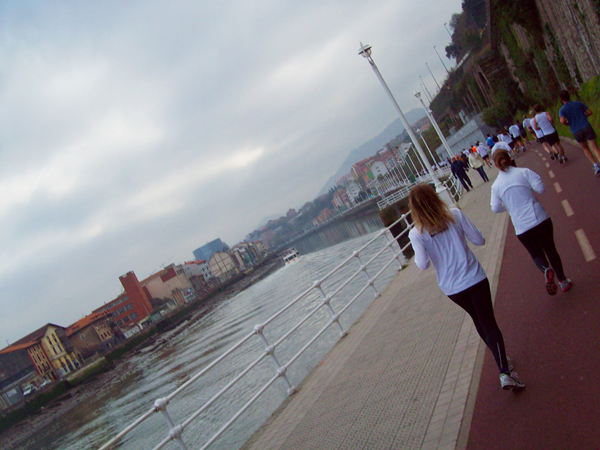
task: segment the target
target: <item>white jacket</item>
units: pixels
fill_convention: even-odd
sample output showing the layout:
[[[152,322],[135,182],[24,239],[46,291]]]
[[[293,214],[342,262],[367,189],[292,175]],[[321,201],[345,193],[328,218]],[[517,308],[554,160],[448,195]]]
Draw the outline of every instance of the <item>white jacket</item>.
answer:
[[[416,226],[409,231],[409,238],[415,253],[415,263],[421,269],[426,270],[432,261],[436,271],[438,284],[443,292],[447,295],[457,294],[486,279],[486,275],[480,263],[467,244],[467,239],[474,244],[480,246],[485,244],[485,237],[460,210],[452,208],[451,211],[456,223],[450,224],[445,231],[431,235],[425,230],[419,231]]]
[[[545,187],[540,176],[531,170],[526,168],[517,168],[510,166],[504,171],[499,171],[498,177],[493,184],[491,190],[491,209],[496,213],[508,211],[515,229],[516,235],[520,235],[548,219],[550,216],[535,197],[534,192],[541,193],[545,192]]]

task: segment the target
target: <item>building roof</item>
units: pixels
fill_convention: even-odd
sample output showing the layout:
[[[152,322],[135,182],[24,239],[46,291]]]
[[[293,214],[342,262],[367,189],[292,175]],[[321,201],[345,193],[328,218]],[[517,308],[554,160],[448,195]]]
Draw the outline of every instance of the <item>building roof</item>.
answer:
[[[101,313],[93,313],[81,319],[68,327],[66,330],[67,337],[95,322],[105,317],[106,317],[105,311]]]
[[[17,350],[26,348],[40,341],[44,336],[49,326],[64,329],[64,327],[50,323],[47,324],[15,342],[11,345],[0,351],[0,353],[6,353]]]
[[[157,277],[162,275],[167,272],[165,271],[167,270],[163,269],[155,273],[140,281],[140,284],[143,285],[148,282]]]
[[[30,342],[18,344],[14,344],[1,350],[0,354],[4,354],[19,350],[25,349],[37,343],[37,341],[32,341],[34,342]]]

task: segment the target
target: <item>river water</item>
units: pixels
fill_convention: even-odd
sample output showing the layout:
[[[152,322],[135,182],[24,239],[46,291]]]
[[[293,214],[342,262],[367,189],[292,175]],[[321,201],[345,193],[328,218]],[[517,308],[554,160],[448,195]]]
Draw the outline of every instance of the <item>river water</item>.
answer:
[[[121,362],[112,377],[95,397],[79,404],[33,438],[20,445],[23,450],[97,448],[149,409],[157,398],[167,395],[249,333],[257,323],[261,323],[342,262],[355,250],[371,239],[382,225],[377,216],[336,224],[325,231],[294,244],[303,254],[299,262],[282,268],[239,294],[217,304],[154,352],[134,355]],[[270,358],[265,358],[261,363],[190,425],[182,435],[189,448],[199,448],[275,374],[275,368]],[[264,351],[264,346],[256,335],[182,394],[174,398],[168,409],[175,423],[181,423]],[[286,388],[282,380],[278,380],[209,448],[230,450],[240,448],[286,397]],[[295,386],[318,364],[339,338],[337,327],[333,325],[287,370],[290,380]],[[159,412],[127,436],[117,449],[144,449],[153,447],[166,436],[168,429],[164,419]],[[322,309],[277,348],[276,355],[282,365],[329,321],[327,310]],[[272,343],[288,330],[318,304],[319,295],[313,292],[265,328],[265,336]],[[346,331],[374,299],[373,291],[369,289],[340,318]],[[332,300],[331,305],[337,311],[365,285],[364,275],[361,275]],[[326,292],[357,271],[358,263],[353,261],[323,285]],[[392,264],[374,284],[380,292],[398,272],[398,264]],[[368,270],[372,277],[387,261],[391,251],[387,250]],[[382,236],[366,251],[363,262],[384,246],[385,241]],[[173,441],[164,448],[179,449],[178,444]]]

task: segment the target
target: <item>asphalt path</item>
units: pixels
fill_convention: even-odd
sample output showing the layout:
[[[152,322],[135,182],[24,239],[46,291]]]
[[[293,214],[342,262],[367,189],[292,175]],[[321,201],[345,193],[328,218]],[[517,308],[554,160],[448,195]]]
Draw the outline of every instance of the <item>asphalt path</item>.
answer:
[[[578,147],[563,143],[569,161],[562,165],[552,160],[539,144],[533,144],[516,161],[518,166],[531,168],[542,177],[547,190],[537,198],[552,217],[556,245],[567,276],[573,281],[574,287],[564,294],[560,289],[555,297],[546,294],[544,278],[516,237],[512,223],[508,228],[495,304],[496,316],[504,336],[507,352],[514,362],[515,369],[526,384],[526,389],[518,393],[500,390],[498,371],[490,352],[486,351],[467,448],[472,449],[600,449],[600,235],[600,177],[595,177],[590,163]]]

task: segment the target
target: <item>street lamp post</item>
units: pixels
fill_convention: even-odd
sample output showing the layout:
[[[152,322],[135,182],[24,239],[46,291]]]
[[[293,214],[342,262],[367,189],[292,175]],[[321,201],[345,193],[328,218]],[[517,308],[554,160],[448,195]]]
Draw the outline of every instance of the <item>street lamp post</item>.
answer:
[[[425,63],[431,75],[435,82],[438,87],[439,90],[441,90],[441,88],[439,84],[433,74],[431,70],[428,65],[428,62]]]
[[[359,50],[359,54],[367,59],[373,70],[397,111],[406,130],[422,161],[428,161],[423,150],[420,145],[416,136],[389,88],[378,69],[371,55],[371,45],[362,45],[362,42]],[[435,185],[436,191],[445,202],[449,205],[455,204],[447,189],[441,182],[433,170],[429,170],[429,174]]]
[[[452,35],[447,27],[447,23],[444,23],[444,26],[448,33],[452,41]]]
[[[435,129],[446,150],[451,157],[455,155],[445,138],[434,117],[431,110],[427,108],[421,97],[421,93],[417,91],[414,95],[418,98],[422,105],[425,110],[428,117]]]
[[[439,54],[435,45],[433,47],[437,55],[445,69],[448,75],[450,74],[450,73],[444,63],[443,60]]]
[[[428,90],[425,84],[425,83],[422,78],[420,74],[419,76],[420,80],[425,92],[428,97],[431,103],[433,101],[433,97],[432,96]]]
[[[422,133],[421,130],[418,130],[420,137],[423,141],[432,158],[434,165],[435,165],[439,168],[440,167],[426,141],[424,138]]]

